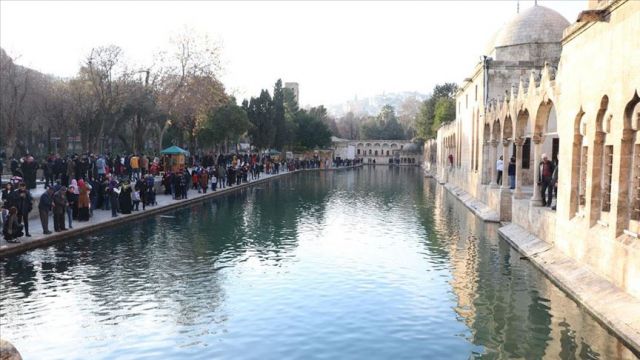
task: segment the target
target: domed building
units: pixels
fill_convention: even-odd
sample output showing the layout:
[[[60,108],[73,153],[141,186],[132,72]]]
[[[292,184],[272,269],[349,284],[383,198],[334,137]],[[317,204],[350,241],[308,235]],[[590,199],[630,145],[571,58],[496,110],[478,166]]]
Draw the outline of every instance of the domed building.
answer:
[[[422,158],[422,145],[416,142],[411,142],[404,145],[402,149],[395,150],[393,155],[394,159],[393,160],[395,164],[400,165],[408,165],[415,166],[419,165]]]
[[[600,293],[602,288],[618,289],[601,302],[591,295],[582,297],[581,302],[593,309],[603,323],[611,324],[618,315],[608,309],[636,309],[640,303],[640,70],[637,64],[640,53],[640,0],[589,0],[588,5],[572,24],[554,10],[536,5],[517,14],[489,39],[480,60],[460,85],[456,97],[456,119],[438,129],[437,139],[425,143],[425,169],[467,204],[485,221],[508,223],[499,229],[500,234],[521,249],[530,248],[533,243],[554,253],[553,258],[537,263],[546,269],[550,263],[574,264],[558,272],[584,273],[595,274],[593,279],[563,283],[569,293],[576,293],[576,289],[586,289],[592,294]],[[634,336],[640,333],[640,316],[634,320]],[[634,350],[640,351],[640,338],[631,341]],[[612,325],[612,331],[623,334],[629,331]],[[635,299],[631,305],[615,299]]]
[[[526,87],[532,74],[537,80],[546,63],[552,69],[556,69],[561,56],[563,31],[571,24],[564,17],[554,10],[546,7],[536,5],[517,14],[492,36],[485,47],[485,54],[481,54],[481,59],[459,86],[456,96],[456,121],[443,127],[441,133],[447,149],[446,158],[453,157],[455,167],[466,170],[451,176],[461,176],[460,182],[476,187],[491,182],[491,169],[482,169],[482,159],[491,158],[492,146],[497,147],[496,143],[490,144],[491,136],[485,126],[485,113],[491,103],[496,105],[510,97],[512,92],[517,93],[520,82]],[[533,181],[533,160],[529,138],[523,146],[523,184],[531,185]],[[548,144],[549,152],[558,152],[551,139]],[[530,138],[532,130],[529,128],[524,130],[525,137]],[[515,154],[515,149],[510,149],[509,157]],[[468,153],[472,156],[462,156]]]
[[[519,14],[510,21],[497,33],[490,47],[491,51],[488,55],[496,61],[531,61],[535,63],[547,61],[557,63],[559,59],[561,50],[561,41],[563,32],[570,24],[564,17],[554,10],[541,6],[533,6]]]

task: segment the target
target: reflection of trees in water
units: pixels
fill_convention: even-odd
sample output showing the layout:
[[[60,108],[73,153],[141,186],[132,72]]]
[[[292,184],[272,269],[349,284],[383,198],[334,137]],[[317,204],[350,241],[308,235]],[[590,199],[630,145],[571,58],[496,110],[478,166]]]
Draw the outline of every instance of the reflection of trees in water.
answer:
[[[10,258],[4,261],[3,265],[0,269],[0,280],[1,288],[8,288],[10,287],[19,288],[25,298],[28,298],[35,289],[35,285],[37,272],[32,262],[27,259],[24,255],[18,255]],[[5,293],[4,289],[1,293]]]

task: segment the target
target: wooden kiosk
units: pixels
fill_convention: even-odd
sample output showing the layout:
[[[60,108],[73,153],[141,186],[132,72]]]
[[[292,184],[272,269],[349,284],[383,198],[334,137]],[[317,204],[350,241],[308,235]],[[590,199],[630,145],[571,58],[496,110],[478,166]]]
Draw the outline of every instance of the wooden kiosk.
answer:
[[[174,145],[161,151],[163,168],[165,172],[178,172],[184,170],[186,162],[186,158],[190,155],[188,151]]]

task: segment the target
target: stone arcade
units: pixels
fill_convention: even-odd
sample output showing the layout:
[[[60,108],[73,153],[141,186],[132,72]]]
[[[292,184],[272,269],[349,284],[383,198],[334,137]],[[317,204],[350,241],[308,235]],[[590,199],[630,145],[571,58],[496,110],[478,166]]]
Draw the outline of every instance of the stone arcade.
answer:
[[[640,299],[640,117],[640,2],[621,0],[591,0],[576,22],[571,24],[555,11],[541,6],[535,6],[519,14],[494,36],[482,58],[456,94],[456,120],[438,130],[437,139],[426,142],[424,150],[425,170],[440,181],[466,192],[495,212],[500,220],[517,225],[610,282],[627,294]],[[542,153],[559,162],[557,201],[557,212],[543,206],[537,179]],[[507,164],[512,156],[516,158],[516,189],[510,190],[507,178],[497,185],[496,159],[504,157],[504,179],[507,174]]]

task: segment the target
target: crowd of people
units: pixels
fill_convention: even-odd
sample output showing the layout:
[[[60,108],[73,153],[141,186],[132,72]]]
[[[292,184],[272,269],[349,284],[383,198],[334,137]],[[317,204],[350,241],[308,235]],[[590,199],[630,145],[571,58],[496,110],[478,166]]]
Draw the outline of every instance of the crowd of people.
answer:
[[[115,156],[105,155],[83,154],[64,157],[53,155],[47,157],[39,163],[30,155],[10,161],[11,180],[2,186],[1,201],[2,234],[7,242],[17,242],[21,236],[30,237],[29,218],[34,202],[30,190],[36,189],[36,171],[41,168],[45,191],[40,195],[37,207],[44,234],[51,234],[49,219],[53,220],[53,231],[58,232],[73,228],[73,223],[88,221],[96,210],[111,211],[111,216],[116,217],[120,214],[127,214],[156,205],[156,178],[160,179],[165,194],[176,200],[187,199],[190,190],[205,193],[259,179],[262,174],[277,174],[283,171],[318,168],[331,165],[331,161],[314,158],[307,160],[286,160],[265,155],[247,154],[208,155],[190,158],[185,166],[174,171],[163,171],[159,159],[136,154]],[[333,160],[332,166],[352,166],[354,161],[338,159]],[[0,175],[3,166],[0,159]]]

